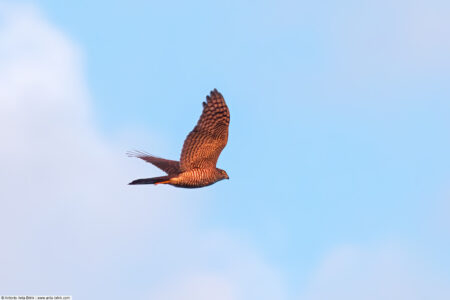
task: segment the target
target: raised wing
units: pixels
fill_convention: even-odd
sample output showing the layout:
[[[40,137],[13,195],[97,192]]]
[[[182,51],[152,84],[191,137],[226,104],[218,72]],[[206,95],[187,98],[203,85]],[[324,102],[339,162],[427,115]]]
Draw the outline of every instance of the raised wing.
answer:
[[[230,119],[229,110],[222,95],[215,89],[206,97],[207,101],[203,103],[203,112],[195,128],[188,135],[184,143],[180,159],[180,166],[182,171],[189,170],[195,168],[202,168],[215,167],[219,156],[221,152],[227,144],[228,136],[228,130]]]
[[[165,159],[153,156],[145,152],[139,151],[129,151],[131,152],[127,152],[127,155],[131,157],[136,157],[141,159],[154,165],[169,175],[176,175],[180,173],[180,165],[178,161],[170,160]]]

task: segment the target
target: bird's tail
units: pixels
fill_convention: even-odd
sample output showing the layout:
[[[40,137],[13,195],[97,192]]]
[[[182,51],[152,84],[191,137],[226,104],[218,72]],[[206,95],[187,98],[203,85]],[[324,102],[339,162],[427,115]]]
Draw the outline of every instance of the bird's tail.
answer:
[[[172,177],[168,176],[160,176],[162,177],[158,177],[139,179],[135,180],[129,183],[129,185],[148,184],[154,184],[165,183]]]

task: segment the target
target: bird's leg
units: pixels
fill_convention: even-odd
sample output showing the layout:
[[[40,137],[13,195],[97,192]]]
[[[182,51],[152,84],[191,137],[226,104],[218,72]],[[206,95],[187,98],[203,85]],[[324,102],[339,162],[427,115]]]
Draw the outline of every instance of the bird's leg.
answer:
[[[166,180],[168,181],[164,181],[155,183],[155,185],[162,184],[166,184],[170,183],[170,180]]]

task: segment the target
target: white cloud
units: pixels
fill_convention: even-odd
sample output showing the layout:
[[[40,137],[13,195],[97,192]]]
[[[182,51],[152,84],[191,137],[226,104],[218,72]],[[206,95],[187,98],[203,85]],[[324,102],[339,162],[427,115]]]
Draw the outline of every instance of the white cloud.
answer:
[[[184,252],[187,256],[181,259],[191,262],[183,266],[184,271],[179,273],[175,280],[164,283],[148,298],[161,300],[170,299],[253,299],[285,299],[286,296],[281,274],[273,271],[268,265],[263,263],[264,260],[242,242],[231,239],[228,235],[215,231],[203,236],[199,239],[193,240],[194,248],[186,248]]]
[[[174,300],[182,299],[203,300],[215,299],[220,300],[236,299],[236,294],[228,279],[226,278],[218,277],[214,274],[200,274],[196,275],[191,275],[183,281],[182,279],[175,285],[167,286],[164,290],[149,296],[149,299]]]
[[[340,73],[344,69],[356,78],[381,73],[382,78],[417,76],[423,76],[433,71],[447,71],[450,64],[450,60],[447,54],[450,50],[450,22],[448,17],[450,6],[447,1],[438,0],[426,1],[419,0],[409,1],[374,1],[341,3],[337,1],[330,18],[330,38],[333,42],[333,60],[340,65]]]
[[[237,299],[286,299],[285,288],[282,281],[282,276],[273,271],[268,265],[264,264],[262,259],[253,252],[243,247],[243,243],[237,243],[225,235],[214,233],[193,241],[198,246],[185,250],[187,256],[183,259],[191,262],[183,266],[184,271],[179,273],[167,282],[163,282],[148,298],[157,300],[178,299],[188,300],[201,299],[222,299],[226,300]]]
[[[412,51],[414,56],[417,58],[432,60],[436,63],[444,61],[448,65],[450,61],[446,55],[450,49],[450,22],[448,18],[450,11],[450,5],[448,1],[436,0],[429,1],[417,0],[409,2],[409,4],[405,19],[405,25],[404,30],[408,48]]]
[[[363,299],[367,300],[374,299],[407,299],[411,300],[442,299],[450,299],[450,288],[446,279],[428,267],[413,255],[403,248],[386,244],[368,248],[353,246],[343,246],[335,249],[326,256],[314,275],[306,292],[301,299],[311,300],[320,299],[342,299],[349,300]]]
[[[0,257],[0,292],[10,294],[71,294],[80,299],[146,299],[150,295],[166,295],[168,290],[179,293],[177,299],[190,299],[198,294],[203,297],[220,294],[223,299],[247,299],[245,295],[256,293],[272,295],[277,299],[282,290],[280,277],[255,253],[234,238],[217,239],[215,234],[206,233],[197,227],[195,219],[200,212],[202,199],[209,195],[210,190],[188,191],[165,187],[130,187],[126,185],[131,179],[157,171],[141,162],[125,158],[123,148],[110,145],[96,130],[91,119],[90,100],[83,77],[83,61],[77,48],[67,37],[48,22],[34,6],[0,4],[0,166],[0,212],[0,238],[2,242]],[[223,266],[216,268],[210,267],[216,263]]]

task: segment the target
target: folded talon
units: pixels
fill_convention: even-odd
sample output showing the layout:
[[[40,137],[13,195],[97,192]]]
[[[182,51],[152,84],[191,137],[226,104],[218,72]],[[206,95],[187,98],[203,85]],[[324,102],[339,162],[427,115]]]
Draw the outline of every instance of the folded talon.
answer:
[[[162,184],[166,184],[170,183],[170,180],[166,180],[168,181],[164,181],[155,183],[155,185]]]

